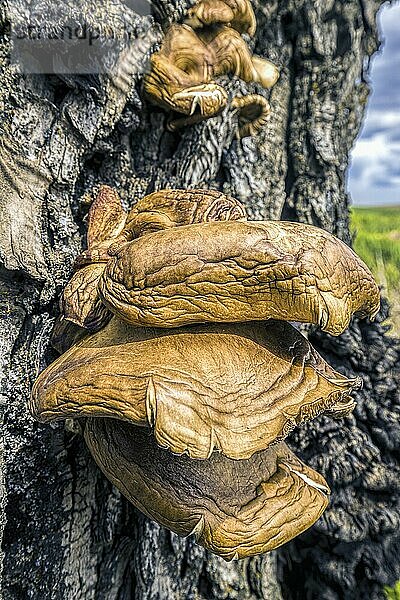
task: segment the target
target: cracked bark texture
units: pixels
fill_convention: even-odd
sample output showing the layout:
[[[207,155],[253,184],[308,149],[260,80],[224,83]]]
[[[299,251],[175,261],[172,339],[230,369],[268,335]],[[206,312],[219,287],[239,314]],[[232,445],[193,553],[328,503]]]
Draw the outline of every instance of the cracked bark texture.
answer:
[[[271,120],[258,137],[238,140],[235,115],[229,112],[178,133],[166,132],[166,114],[141,100],[141,80],[150,52],[155,50],[168,23],[180,19],[192,2],[184,0],[154,0],[154,18],[137,16],[130,7],[117,0],[98,3],[82,0],[77,18],[95,24],[125,21],[135,26],[138,38],[122,49],[113,76],[20,76],[9,64],[9,21],[20,17],[18,0],[0,10],[2,44],[0,51],[1,86],[0,207],[1,401],[3,411],[4,470],[0,480],[3,514],[3,596],[8,600],[31,598],[91,600],[154,599],[302,599],[383,598],[382,586],[399,578],[399,401],[397,388],[400,343],[386,335],[380,320],[375,324],[354,322],[349,331],[337,338],[311,330],[310,336],[318,351],[337,369],[350,376],[361,375],[366,383],[354,416],[341,423],[322,419],[301,429],[291,440],[295,452],[324,475],[333,490],[331,506],[315,527],[276,553],[229,564],[147,520],[127,503],[96,468],[73,422],[70,427],[38,425],[27,414],[26,403],[35,375],[56,356],[48,342],[58,310],[58,297],[70,274],[73,260],[82,249],[88,193],[99,182],[117,186],[127,209],[141,196],[164,187],[198,187],[219,189],[245,202],[250,218],[290,219],[315,224],[350,242],[345,181],[349,152],[362,121],[369,89],[365,79],[369,56],[377,49],[376,16],[381,0],[254,0],[258,27],[253,49],[281,67],[281,78],[271,92],[234,80],[226,84],[231,91],[267,94],[273,108]]]

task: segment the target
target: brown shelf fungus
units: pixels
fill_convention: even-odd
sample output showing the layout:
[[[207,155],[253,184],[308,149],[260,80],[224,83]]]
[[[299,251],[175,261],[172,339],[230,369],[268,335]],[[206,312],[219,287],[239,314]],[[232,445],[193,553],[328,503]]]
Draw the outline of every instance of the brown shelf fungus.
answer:
[[[60,300],[61,320],[66,320],[91,331],[97,330],[108,322],[111,315],[99,298],[97,291],[98,282],[110,257],[108,250],[110,246],[121,233],[127,216],[122,207],[120,199],[116,191],[104,184],[99,190],[89,212],[88,218],[87,249],[76,261],[77,272],[73,275],[66,287]],[[57,334],[61,336],[63,329],[59,321]]]
[[[337,336],[346,329],[354,313],[373,318],[380,308],[379,290],[368,268],[349,247],[332,235],[318,228],[298,223],[269,221],[241,222],[224,221],[187,225],[173,230],[169,229],[144,236],[121,247],[114,258],[109,261],[99,283],[100,295],[109,309],[129,323],[161,327],[178,327],[192,323],[277,319],[318,324],[325,331]]]
[[[111,259],[110,249],[117,248],[125,242],[150,232],[183,225],[218,220],[247,220],[243,206],[236,200],[216,191],[210,190],[163,190],[149,195],[139,200],[129,213],[124,212],[118,193],[108,186],[102,185],[99,190],[90,209],[88,217],[87,249],[75,261],[76,271],[64,290],[60,302],[61,316],[53,333],[52,344],[58,351],[66,350],[64,337],[74,339],[77,332],[71,328],[71,323],[84,330],[96,331],[105,325],[110,319],[112,314],[101,300],[98,291],[98,283],[107,263]]]
[[[89,214],[88,248],[77,261],[78,270],[67,287],[61,304],[62,318],[55,329],[59,340],[65,323],[99,330],[78,341],[76,332],[67,333],[76,342],[38,377],[33,389],[29,410],[42,423],[64,419],[81,419],[87,445],[106,476],[144,513],[180,535],[194,534],[199,544],[229,560],[272,550],[312,526],[328,505],[329,489],[322,476],[303,464],[282,442],[296,426],[321,414],[340,419],[350,413],[355,405],[351,394],[360,387],[360,379],[349,379],[332,369],[288,321],[295,320],[320,324],[327,331],[338,335],[348,324],[353,312],[373,317],[379,307],[379,291],[369,271],[351,249],[330,234],[311,226],[285,222],[248,222],[242,204],[215,191],[193,190],[163,190],[142,198],[128,214],[123,211],[117,194],[103,186]]]
[[[247,220],[246,213],[242,204],[237,200],[217,191],[196,189],[190,190],[177,190],[173,189],[155,192],[139,200],[129,213],[123,232],[126,240],[131,240],[144,234],[189,224],[214,221],[242,221]]]
[[[321,515],[328,505],[329,487],[321,476],[299,460],[285,444],[279,444],[246,460],[234,461],[216,453],[207,461],[193,460],[185,456],[176,456],[160,448],[144,429],[110,419],[89,419],[85,431],[85,439],[97,463],[104,473],[125,496],[145,514],[182,536],[194,535],[198,543],[227,560],[243,558],[275,549],[310,527]]]
[[[228,104],[228,96],[225,89],[214,80],[224,75],[235,75],[247,82],[258,82],[265,88],[270,88],[275,84],[279,76],[278,69],[268,60],[252,55],[245,41],[235,29],[226,26],[207,28],[195,31],[187,25],[174,24],[168,30],[160,50],[151,56],[151,71],[144,77],[144,91],[150,101],[168,110],[185,115],[185,117],[173,117],[169,124],[171,130],[212,117],[220,113]],[[239,128],[242,136],[258,130],[265,121],[270,112],[270,107],[266,99],[257,95],[244,96],[246,105],[254,104],[256,116],[254,128]],[[244,111],[240,113],[242,121],[252,115],[251,111]]]
[[[151,428],[158,443],[176,453],[187,453],[191,458],[206,459],[216,450],[233,459],[245,459],[284,438],[298,425],[325,412],[342,416],[355,408],[350,394],[360,386],[360,381],[348,379],[333,370],[294,327],[282,321],[271,321],[261,325],[256,323],[197,326],[174,330],[132,327],[115,318],[104,329],[82,340],[59,358],[41,374],[34,386],[30,411],[41,421],[93,416],[111,417]]]
[[[220,24],[229,25],[240,33],[245,33],[253,37],[256,31],[256,20],[253,9],[249,0],[199,0],[195,5],[189,9],[185,22],[194,29]]]
[[[342,417],[355,407],[350,395],[360,384],[359,379],[349,380],[331,369],[303,336],[288,323],[280,322],[215,325],[206,325],[178,330],[159,330],[134,327],[114,318],[103,330],[85,338],[46,369],[35,384],[31,402],[31,411],[37,419],[45,422],[78,417],[87,419],[85,437],[95,459],[108,477],[140,510],[181,535],[195,534],[198,542],[226,559],[240,558],[273,549],[310,527],[327,506],[329,489],[323,478],[304,464],[280,441],[297,425],[322,413]]]

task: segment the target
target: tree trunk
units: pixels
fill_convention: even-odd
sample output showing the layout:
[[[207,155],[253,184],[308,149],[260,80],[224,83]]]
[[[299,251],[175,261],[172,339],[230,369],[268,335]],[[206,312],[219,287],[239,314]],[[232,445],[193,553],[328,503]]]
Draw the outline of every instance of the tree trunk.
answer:
[[[74,426],[43,426],[34,422],[25,409],[33,379],[55,357],[48,340],[58,312],[58,297],[71,272],[73,258],[82,250],[89,193],[100,182],[117,187],[127,208],[145,194],[166,187],[219,189],[245,202],[250,217],[298,220],[324,227],[349,243],[348,198],[344,187],[349,154],[363,116],[369,88],[365,81],[368,57],[377,49],[375,18],[381,0],[254,0],[258,26],[254,49],[280,66],[282,77],[269,95],[273,111],[267,127],[256,137],[238,140],[236,116],[229,112],[174,134],[166,131],[166,114],[142,100],[140,83],[149,56],[162,38],[162,28],[182,17],[191,2],[183,0],[154,0],[154,17],[140,17],[118,0],[80,0],[78,18],[99,26],[124,22],[135,28],[136,36],[120,54],[112,76],[82,76],[20,75],[8,61],[9,23],[22,17],[18,0],[1,13],[1,102],[4,107],[0,164],[0,283],[2,312],[0,345],[3,377],[0,397],[5,406],[4,433],[4,479],[0,483],[4,496],[3,599],[112,600],[133,599],[302,599],[383,598],[382,586],[399,578],[399,471],[396,462],[400,438],[395,370],[400,356],[400,343],[386,335],[381,323],[354,322],[348,332],[337,338],[309,329],[312,342],[334,367],[347,374],[363,376],[365,384],[354,416],[339,423],[320,418],[291,437],[296,452],[326,477],[333,490],[330,507],[313,528],[277,552],[247,560],[226,563],[196,545],[165,530],[138,513],[100,473]],[[226,85],[231,89],[269,94],[256,86],[235,80]]]

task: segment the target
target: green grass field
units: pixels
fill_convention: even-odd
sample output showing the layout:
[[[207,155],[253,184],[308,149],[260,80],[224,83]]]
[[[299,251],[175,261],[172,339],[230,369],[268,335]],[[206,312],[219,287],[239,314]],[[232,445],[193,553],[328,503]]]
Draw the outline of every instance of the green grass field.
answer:
[[[400,334],[400,206],[392,207],[370,207],[366,208],[352,207],[351,222],[352,230],[355,235],[354,249],[370,268],[379,283],[384,288],[384,292],[391,302],[392,308],[392,322],[395,333]]]

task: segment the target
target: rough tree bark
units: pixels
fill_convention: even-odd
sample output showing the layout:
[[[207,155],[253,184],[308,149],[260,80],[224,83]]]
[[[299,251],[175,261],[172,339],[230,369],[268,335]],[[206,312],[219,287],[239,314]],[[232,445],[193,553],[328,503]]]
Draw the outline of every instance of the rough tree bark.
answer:
[[[235,116],[231,112],[175,134],[166,132],[166,114],[142,101],[139,88],[148,57],[162,38],[162,28],[181,17],[192,2],[184,0],[153,0],[154,17],[139,17],[122,1],[66,3],[74,18],[98,25],[129,23],[138,37],[122,51],[113,76],[20,76],[9,63],[9,22],[20,17],[18,0],[1,11],[1,104],[3,109],[0,172],[0,274],[2,387],[1,400],[4,409],[4,472],[0,484],[3,510],[3,593],[5,599],[107,600],[138,599],[303,599],[382,598],[382,586],[399,578],[399,487],[398,450],[400,438],[397,381],[400,343],[386,335],[382,324],[356,323],[338,339],[310,330],[313,343],[340,372],[363,375],[365,384],[354,416],[339,424],[322,418],[291,437],[295,450],[324,475],[333,489],[331,506],[315,527],[275,554],[228,564],[155,525],[133,509],[97,470],[78,432],[60,425],[51,428],[34,423],[26,411],[26,401],[36,374],[55,357],[48,341],[57,312],[58,296],[70,273],[73,260],[82,247],[89,191],[100,182],[118,187],[127,208],[146,193],[165,187],[218,188],[244,201],[252,218],[295,219],[324,227],[350,243],[345,180],[349,154],[363,116],[368,95],[366,79],[369,57],[377,49],[376,14],[382,0],[254,0],[258,23],[255,50],[280,65],[281,78],[269,96],[274,111],[267,127],[257,138],[238,140]],[[229,89],[267,93],[254,86],[232,81]]]

